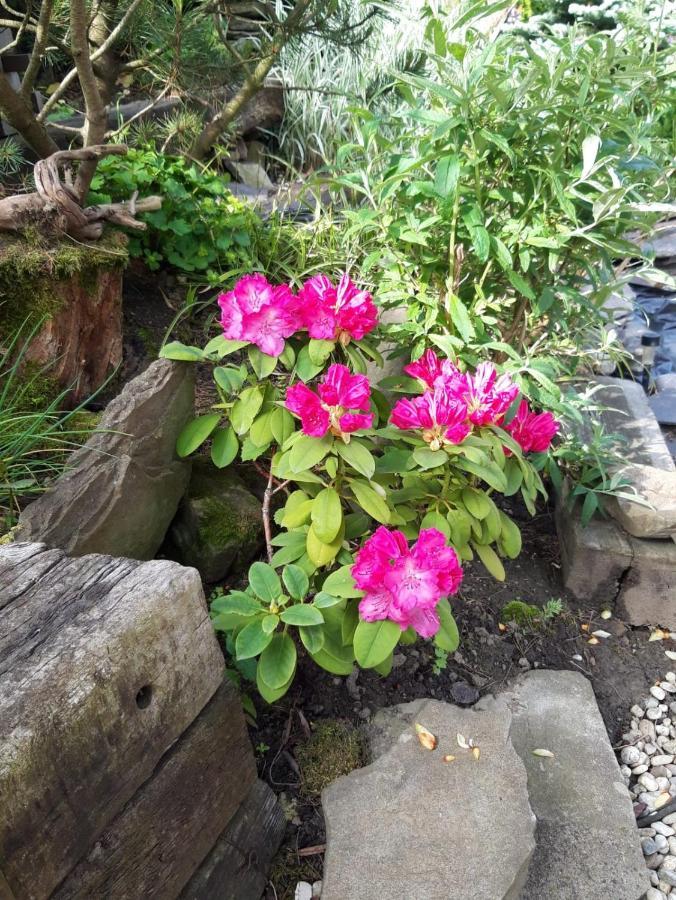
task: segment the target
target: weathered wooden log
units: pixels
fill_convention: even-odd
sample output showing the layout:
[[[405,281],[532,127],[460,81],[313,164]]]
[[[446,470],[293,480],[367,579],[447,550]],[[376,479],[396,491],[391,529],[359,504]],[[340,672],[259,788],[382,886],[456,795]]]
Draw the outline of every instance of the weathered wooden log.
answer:
[[[96,240],[101,236],[105,222],[109,222],[138,230],[144,230],[147,225],[135,218],[136,213],[160,209],[162,201],[160,197],[152,196],[139,201],[136,192],[128,201],[85,207],[81,207],[79,198],[73,187],[73,178],[68,165],[73,162],[90,162],[108,155],[123,155],[128,151],[125,145],[96,145],[84,149],[59,151],[35,163],[34,176],[37,189],[35,193],[15,195],[0,199],[0,231],[20,231],[32,226],[43,232],[66,233],[79,240]],[[61,180],[59,166],[65,166],[65,180]]]
[[[105,829],[87,855],[74,869],[52,895],[52,900],[88,900],[102,896],[109,900],[131,900],[146,899],[173,900],[205,858],[256,782],[256,767],[237,690],[231,682],[226,681],[187,731],[164,757],[150,780],[140,788],[116,819]],[[272,794],[277,815],[283,815]]]
[[[223,681],[223,659],[210,623],[198,574],[169,561],[139,562],[97,555],[71,559],[58,550],[47,550],[44,545],[19,543],[0,548],[0,868],[11,891],[22,900],[46,899],[152,773],[167,750],[195,719]]]
[[[251,788],[239,811],[220,837],[213,849],[180,895],[181,900],[259,900],[267,882],[267,876],[270,863],[279,846],[286,827],[286,821],[283,811],[271,789],[263,782],[257,781]]]

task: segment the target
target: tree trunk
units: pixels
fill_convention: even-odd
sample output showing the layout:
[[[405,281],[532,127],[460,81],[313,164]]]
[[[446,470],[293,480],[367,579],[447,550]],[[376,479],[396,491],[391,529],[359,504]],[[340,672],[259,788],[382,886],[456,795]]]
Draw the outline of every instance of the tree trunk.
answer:
[[[24,139],[29,146],[42,158],[46,157],[58,151],[58,147],[48,134],[45,126],[37,121],[35,114],[26,99],[15,91],[4,73],[0,72],[0,110],[10,124]]]

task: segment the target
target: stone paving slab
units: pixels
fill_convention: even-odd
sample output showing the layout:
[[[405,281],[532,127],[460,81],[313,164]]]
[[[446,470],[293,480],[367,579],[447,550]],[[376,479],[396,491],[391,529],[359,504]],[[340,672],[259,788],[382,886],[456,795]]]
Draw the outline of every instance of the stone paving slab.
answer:
[[[527,771],[529,799],[537,820],[536,846],[521,900],[639,900],[650,885],[641,849],[630,797],[611,746],[589,681],[581,674],[565,671],[532,671],[520,677],[514,688],[503,696],[512,710],[511,740]],[[534,749],[547,749],[555,755],[551,758],[533,755]]]
[[[326,819],[328,847],[325,862],[322,900],[498,900],[516,900],[523,885],[534,846],[535,821],[528,801],[525,770],[509,739],[511,715],[504,703],[492,700],[480,712],[430,700],[422,700],[385,710],[375,717],[371,738],[375,762],[336,781],[323,792],[322,801]],[[435,751],[423,750],[415,734],[414,724],[418,721],[438,737],[439,745]],[[475,739],[481,750],[480,761],[458,747],[456,733]],[[445,764],[443,756],[450,753],[456,760]]]

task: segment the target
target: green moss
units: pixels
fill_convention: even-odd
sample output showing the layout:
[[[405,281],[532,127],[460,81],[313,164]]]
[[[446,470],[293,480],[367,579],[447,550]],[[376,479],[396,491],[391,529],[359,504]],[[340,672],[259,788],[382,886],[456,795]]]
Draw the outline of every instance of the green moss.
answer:
[[[522,627],[529,627],[533,626],[541,615],[542,611],[538,607],[519,600],[513,600],[506,604],[501,611],[500,617],[502,622],[513,622]]]
[[[322,867],[318,861],[322,857],[299,857],[297,851],[293,848],[286,847],[281,849],[273,861],[269,879],[274,887],[278,900],[294,900],[296,887],[299,881],[305,881],[311,884],[322,878]]]
[[[308,796],[317,796],[326,787],[338,778],[349,773],[363,764],[365,756],[362,736],[356,729],[338,721],[326,721],[317,726],[310,739],[295,749],[295,755],[300,767],[302,776],[302,792]]]
[[[99,241],[78,244],[66,237],[56,241],[50,241],[32,229],[26,229],[22,235],[0,235],[0,338],[9,336],[17,330],[28,316],[37,321],[44,317],[51,317],[60,307],[64,298],[54,288],[55,282],[64,281],[77,277],[85,290],[93,291],[98,273],[102,270],[118,269],[126,265],[128,258],[126,237],[121,231],[107,230]]]
[[[22,412],[41,412],[48,409],[54,401],[63,391],[57,380],[53,377],[40,365],[34,362],[25,362],[20,369],[17,381],[17,393],[21,393],[21,406]]]

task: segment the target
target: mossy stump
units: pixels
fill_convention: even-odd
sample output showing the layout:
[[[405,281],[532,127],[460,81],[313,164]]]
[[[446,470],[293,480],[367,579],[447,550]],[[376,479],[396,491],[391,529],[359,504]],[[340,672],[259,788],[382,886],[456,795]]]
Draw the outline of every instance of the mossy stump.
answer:
[[[98,242],[78,243],[67,237],[49,242],[37,233],[27,232],[21,236],[0,234],[0,345],[7,346],[21,328],[26,339],[31,335],[28,348],[23,358],[24,364],[45,367],[58,389],[71,388],[70,400],[75,403],[88,396],[101,386],[122,360],[122,274],[128,259],[126,235],[110,230]]]

